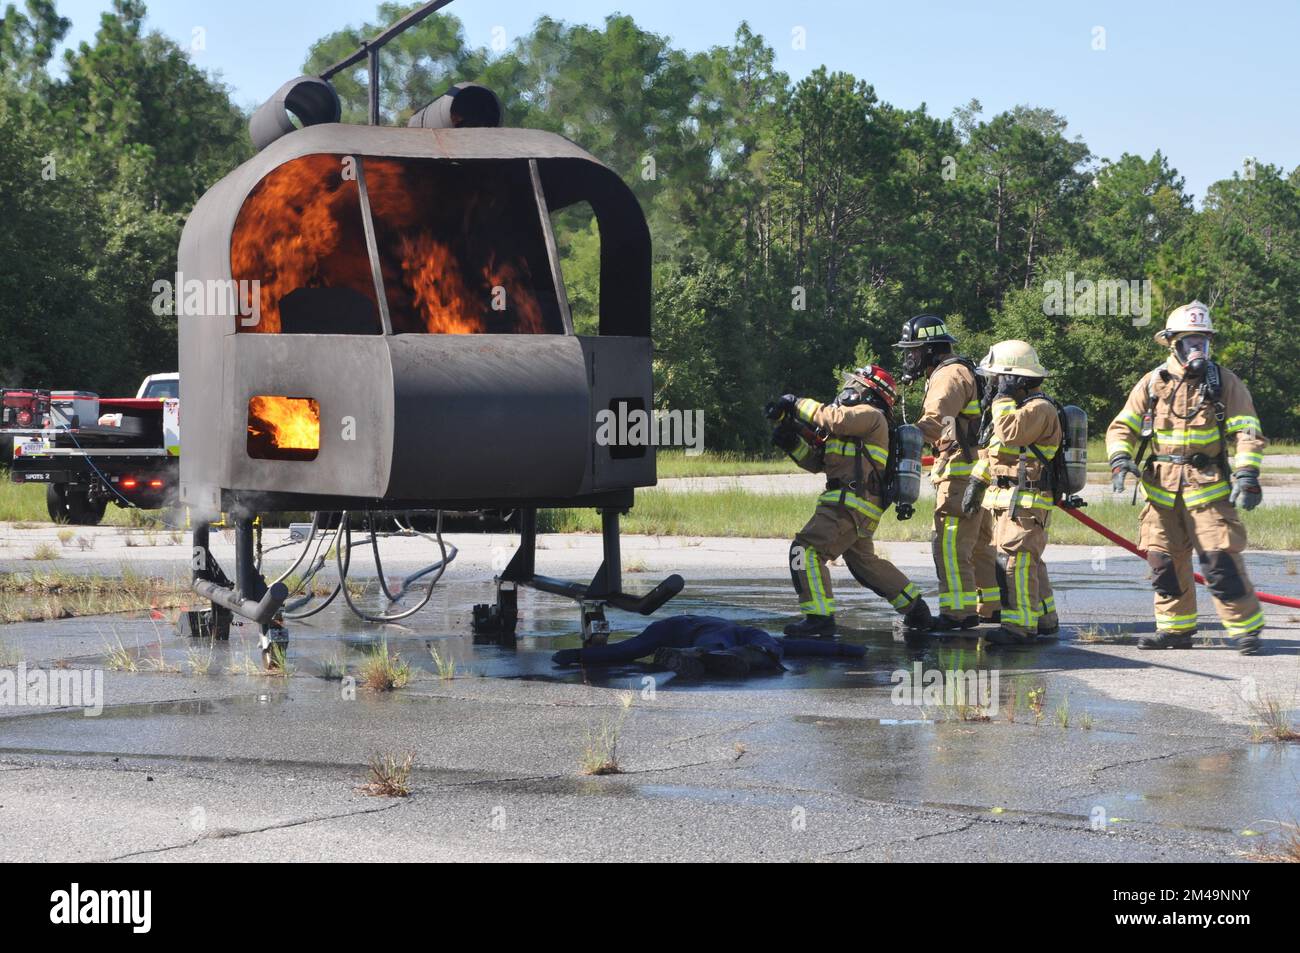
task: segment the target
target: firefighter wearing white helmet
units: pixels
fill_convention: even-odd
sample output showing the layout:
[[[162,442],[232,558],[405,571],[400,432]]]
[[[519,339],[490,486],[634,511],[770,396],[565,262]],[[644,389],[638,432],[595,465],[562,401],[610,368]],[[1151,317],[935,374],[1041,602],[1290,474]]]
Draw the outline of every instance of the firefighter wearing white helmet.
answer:
[[[1051,462],[1060,452],[1064,435],[1057,406],[1040,388],[1048,374],[1033,346],[1015,339],[996,343],[977,369],[992,391],[991,420],[981,440],[981,458],[974,468],[963,502],[963,511],[973,515],[981,505],[992,511],[995,520],[994,544],[1007,575],[1000,628],[984,637],[993,645],[1029,644],[1038,636],[1056,635],[1059,624],[1043,557],[1054,496],[1051,480]]]
[[[1242,559],[1247,533],[1236,509],[1253,510],[1261,500],[1259,473],[1265,441],[1249,390],[1236,374],[1212,361],[1213,322],[1208,308],[1198,300],[1173,310],[1155,340],[1171,351],[1163,364],[1141,378],[1106,433],[1115,493],[1123,492],[1127,475],[1136,477],[1146,501],[1141,517],[1140,546],[1147,551],[1154,592],[1156,636],[1140,639],[1141,649],[1190,648],[1197,628],[1197,608],[1192,556],[1195,549],[1222,623],[1242,654],[1256,653],[1265,619]],[[1229,442],[1235,443],[1235,455],[1229,459]]]

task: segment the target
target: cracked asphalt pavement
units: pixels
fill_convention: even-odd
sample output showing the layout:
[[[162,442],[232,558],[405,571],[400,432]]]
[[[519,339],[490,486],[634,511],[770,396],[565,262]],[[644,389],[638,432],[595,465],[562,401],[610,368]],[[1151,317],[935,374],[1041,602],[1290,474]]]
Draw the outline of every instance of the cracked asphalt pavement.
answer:
[[[1022,651],[987,652],[971,641],[904,639],[887,612],[837,567],[847,639],[867,646],[864,660],[792,660],[783,676],[687,685],[647,664],[584,672],[552,665],[553,651],[577,644],[575,609],[559,598],[524,590],[518,646],[475,644],[468,625],[471,606],[490,599],[492,569],[509,537],[455,537],[463,551],[425,611],[401,626],[366,626],[336,609],[291,628],[288,678],[229,673],[255,652],[255,632],[237,626],[229,643],[213,646],[210,675],[185,674],[191,648],[164,618],[115,616],[0,627],[0,641],[33,669],[104,669],[109,644],[180,671],[105,672],[105,711],[0,706],[0,861],[504,860],[1239,861],[1267,855],[1300,814],[1300,747],[1254,740],[1255,699],[1296,707],[1298,615],[1271,608],[1266,653],[1247,659],[1226,648],[1207,626],[1203,645],[1187,652],[1141,653],[1131,643],[1149,624],[1149,596],[1138,561],[1088,548],[1054,547],[1048,552],[1067,630],[1061,640]],[[776,629],[792,616],[780,541],[626,539],[627,588],[647,589],[668,571],[683,571],[689,586],[664,612],[709,612]],[[969,721],[953,705],[894,703],[894,674],[919,663],[923,670],[956,668],[998,677],[997,708]],[[410,686],[379,694],[323,678],[327,662],[344,661],[352,672],[382,642],[416,667]],[[580,578],[594,567],[599,541],[585,537],[547,537],[538,571]],[[409,798],[366,795],[366,761],[375,753],[414,755]],[[106,541],[60,568],[103,572],[123,558],[158,572],[184,554],[114,549]],[[1293,590],[1288,554],[1250,554],[1260,588]],[[926,546],[889,544],[889,555],[924,585],[934,586]],[[592,744],[617,760],[620,774],[584,776],[584,750]],[[394,540],[393,570],[418,565],[423,552]],[[646,620],[611,611],[615,639],[638,630]],[[457,663],[457,678],[440,679],[429,648]]]

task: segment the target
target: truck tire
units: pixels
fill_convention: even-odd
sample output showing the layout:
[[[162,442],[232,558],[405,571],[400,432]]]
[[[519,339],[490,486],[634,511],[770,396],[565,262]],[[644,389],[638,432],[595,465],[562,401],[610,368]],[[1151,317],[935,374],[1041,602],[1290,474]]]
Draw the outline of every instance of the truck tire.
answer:
[[[67,511],[64,488],[57,484],[48,484],[46,496],[47,511],[52,521],[57,523],[68,521],[70,516]]]
[[[73,491],[65,494],[66,500],[67,519],[71,524],[79,526],[97,526],[102,522],[107,506],[107,500],[92,502],[86,493]]]

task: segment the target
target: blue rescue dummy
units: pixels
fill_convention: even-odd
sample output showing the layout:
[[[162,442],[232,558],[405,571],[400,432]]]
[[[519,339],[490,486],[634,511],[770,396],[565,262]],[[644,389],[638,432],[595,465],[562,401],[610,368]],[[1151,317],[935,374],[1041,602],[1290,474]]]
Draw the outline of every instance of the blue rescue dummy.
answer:
[[[864,647],[840,642],[778,638],[761,629],[710,616],[682,615],[653,623],[637,636],[613,644],[558,651],[552,661],[559,665],[608,666],[622,664],[653,655],[655,666],[675,671],[680,677],[701,677],[705,675],[743,677],[752,673],[785,671],[782,662],[785,657],[836,657],[859,658],[866,654]]]

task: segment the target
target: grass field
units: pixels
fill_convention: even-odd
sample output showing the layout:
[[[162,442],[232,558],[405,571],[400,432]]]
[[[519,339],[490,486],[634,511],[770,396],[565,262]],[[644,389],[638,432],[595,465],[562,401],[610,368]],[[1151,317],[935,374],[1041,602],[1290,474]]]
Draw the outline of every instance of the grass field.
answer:
[[[671,492],[653,489],[638,492],[635,509],[623,520],[623,531],[630,534],[764,538],[790,538],[802,527],[812,513],[815,497],[805,494],[760,494],[739,490],[712,492]],[[1278,505],[1243,514],[1253,549],[1300,550],[1300,507]],[[931,531],[932,501],[922,500],[913,519],[900,523],[891,510],[882,522],[875,537],[882,541],[929,541]],[[1127,538],[1136,539],[1140,506],[1108,501],[1087,506],[1086,514]],[[539,528],[546,532],[600,532],[599,516],[594,510],[556,510],[539,513]],[[1054,543],[1104,545],[1106,541],[1064,513],[1054,513],[1049,535]]]
[[[44,486],[32,484],[14,484],[10,482],[6,471],[0,469],[0,522],[18,523],[49,524],[50,520],[46,506],[46,491]],[[149,511],[128,510],[110,504],[105,515],[103,525],[131,527],[146,526],[162,526],[160,514]]]

